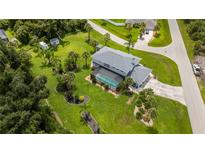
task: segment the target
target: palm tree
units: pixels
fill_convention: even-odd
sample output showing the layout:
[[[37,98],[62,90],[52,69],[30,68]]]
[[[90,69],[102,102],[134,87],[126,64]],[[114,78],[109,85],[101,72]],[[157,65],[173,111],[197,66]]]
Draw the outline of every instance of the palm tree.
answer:
[[[160,23],[158,21],[154,28],[154,31],[159,31],[160,29]]]
[[[124,81],[125,85],[125,88],[128,89],[129,87],[129,86],[133,85],[134,82],[132,78],[128,77],[127,78],[126,77]]]
[[[85,26],[85,28],[88,33],[88,42],[90,42],[90,34],[93,28],[92,27],[88,22]]]
[[[76,65],[77,63],[77,61],[80,56],[77,52],[73,51],[72,51],[68,54],[68,58]]]
[[[90,53],[85,51],[84,53],[83,51],[82,57],[84,58],[85,62],[85,68],[89,67],[88,66],[88,62],[87,61],[90,56]]]
[[[134,47],[134,43],[132,39],[132,35],[130,33],[128,36],[128,42],[125,43],[126,47],[128,51],[129,54],[130,52],[130,48],[133,47]]]
[[[139,33],[140,33],[140,37],[141,39],[144,32],[145,32],[145,28],[146,26],[144,22],[140,24]]]
[[[127,31],[128,29],[128,35],[132,34],[131,33],[131,29],[132,31],[133,25],[131,23],[127,23],[126,26]]]
[[[107,43],[110,39],[110,35],[111,34],[107,33],[105,35],[104,33],[104,38],[105,46],[107,46]]]

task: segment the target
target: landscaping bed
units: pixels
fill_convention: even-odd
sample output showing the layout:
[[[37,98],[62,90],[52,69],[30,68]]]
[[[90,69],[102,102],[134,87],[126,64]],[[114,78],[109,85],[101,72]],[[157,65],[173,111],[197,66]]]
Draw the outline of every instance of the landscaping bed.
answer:
[[[73,98],[69,100],[68,100],[65,98],[66,101],[71,104],[80,105],[86,104],[89,100],[89,96],[84,96],[84,99],[82,101],[78,99],[74,98]]]
[[[81,113],[81,116],[83,119],[87,124],[90,128],[94,134],[100,134],[100,128],[97,122],[96,121],[89,112],[85,112],[85,111]]]

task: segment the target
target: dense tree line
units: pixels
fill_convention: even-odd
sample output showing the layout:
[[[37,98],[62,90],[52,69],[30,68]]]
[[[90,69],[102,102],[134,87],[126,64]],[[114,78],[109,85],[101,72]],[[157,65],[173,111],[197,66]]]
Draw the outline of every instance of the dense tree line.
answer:
[[[205,53],[205,20],[190,20],[186,19],[185,18],[184,23],[187,24],[187,31],[190,37],[193,41],[196,41],[193,49],[195,55],[202,53]]]
[[[74,19],[60,20],[61,19],[49,20],[44,19],[42,20],[0,20],[0,28],[4,29],[5,30],[9,28],[15,33],[15,37],[23,44],[34,43],[37,41],[42,40],[46,42],[50,39],[54,37],[62,37],[67,33],[74,33],[78,31],[82,31],[87,30],[85,26],[87,22],[87,20]]]
[[[53,116],[52,111],[48,105],[42,100],[48,98],[49,94],[49,90],[46,88],[46,84],[47,80],[46,76],[38,76],[34,77],[31,72],[30,69],[31,64],[30,59],[31,58],[29,54],[23,51],[16,52],[13,47],[8,47],[0,41],[0,133],[54,133],[58,131],[62,130],[55,120]]]

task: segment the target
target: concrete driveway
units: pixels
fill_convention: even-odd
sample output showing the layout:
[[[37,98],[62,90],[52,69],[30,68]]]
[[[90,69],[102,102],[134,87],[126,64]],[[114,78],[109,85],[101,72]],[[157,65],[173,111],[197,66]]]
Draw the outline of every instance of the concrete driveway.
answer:
[[[146,33],[142,35],[142,39],[140,38],[138,38],[137,42],[134,44],[139,46],[143,45],[147,45],[152,38],[153,38],[153,31],[149,31],[149,32],[147,35]]]
[[[174,100],[175,100],[181,103],[186,106],[185,99],[184,101],[183,88],[181,87],[171,86],[167,84],[165,84],[153,78],[151,78],[147,84],[146,84],[144,88],[149,88],[153,89],[154,93],[157,95],[168,98]]]
[[[150,47],[144,44],[135,44],[134,49],[142,50],[148,52],[160,54],[170,58],[171,59],[178,65],[180,76],[182,82],[182,86],[184,94],[184,98],[187,105],[189,115],[193,133],[205,133],[205,106],[201,96],[197,82],[192,70],[191,64],[187,55],[187,53],[181,34],[176,20],[172,19],[168,20],[170,31],[172,39],[172,43],[169,45],[165,47]],[[113,34],[90,21],[88,21],[95,30],[102,34],[109,33],[111,37],[112,40],[119,44],[123,45],[127,41],[118,37]]]

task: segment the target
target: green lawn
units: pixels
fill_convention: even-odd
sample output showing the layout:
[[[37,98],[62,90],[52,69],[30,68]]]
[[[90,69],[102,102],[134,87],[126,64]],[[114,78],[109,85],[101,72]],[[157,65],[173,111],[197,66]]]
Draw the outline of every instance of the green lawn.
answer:
[[[114,25],[110,23],[105,21],[106,20],[98,19],[92,19],[91,21],[101,26],[105,29],[117,36],[123,39],[128,40],[127,35],[128,35],[128,31],[125,27],[117,26]],[[133,37],[133,41],[136,42],[139,34],[139,30],[137,28],[133,28],[131,33]],[[106,25],[103,25],[101,24],[106,23]]]
[[[8,29],[6,32],[7,37],[10,39],[12,39],[14,35],[12,31]]]
[[[125,19],[109,19],[111,20],[118,23],[125,23]]]
[[[177,20],[177,24],[178,23],[181,34],[184,41],[185,46],[187,50],[189,58],[191,61],[192,63],[194,59],[194,57],[193,48],[195,43],[189,36],[186,29],[186,24],[184,24],[183,20]]]
[[[192,40],[191,39],[188,34],[186,30],[186,24],[182,21],[184,20],[177,20],[177,22],[179,26],[181,33],[186,49],[187,50],[190,61],[193,62],[194,60],[194,54],[193,49],[195,42]],[[198,83],[202,97],[205,103],[205,81],[200,80],[196,80],[198,81]]]
[[[168,20],[166,19],[160,19],[156,21],[160,24],[160,30],[159,34],[160,33],[159,37],[155,38],[154,38],[147,44],[150,46],[157,47],[161,47],[169,45],[172,41],[172,40],[169,27],[168,22]]]
[[[104,91],[100,88],[93,85],[85,80],[84,78],[90,74],[91,70],[89,69],[87,70],[83,70],[76,74],[77,93],[80,95],[86,95],[90,97],[90,101],[88,103],[86,107],[96,119],[105,133],[149,133],[149,130],[141,123],[134,118],[133,113],[134,105],[127,105],[126,102],[129,98],[126,96],[120,96],[116,98],[112,95]],[[48,81],[47,86],[50,91],[50,95],[48,99],[49,103],[53,109],[57,112],[63,123],[65,127],[69,129],[74,133],[91,133],[90,129],[86,125],[81,122],[80,117],[80,113],[83,109],[83,106],[71,105],[66,102],[65,101],[63,96],[56,92],[55,88],[57,84],[56,76],[52,72],[51,68],[41,66],[41,59],[34,54],[33,53],[32,63],[33,61],[33,66],[32,70],[35,75],[42,74],[46,75],[48,77]],[[159,111],[158,114],[158,118],[155,123],[155,127],[159,133],[192,133],[187,112],[186,107],[174,101],[160,97],[157,97],[157,102]],[[70,41],[70,45],[63,47],[59,48],[55,55],[61,57],[63,61],[67,57],[67,53],[74,50],[82,54],[82,52],[86,50],[91,52],[92,48],[88,44],[84,42],[85,38],[87,37],[87,33],[79,33],[74,35],[66,36],[66,39]],[[158,64],[158,68],[163,68],[167,66],[159,66],[161,65],[166,65],[172,61],[162,56],[138,51],[135,51],[137,55],[141,56],[141,58],[145,58],[142,63],[149,65],[153,67]],[[94,31],[92,34],[92,38],[101,41],[103,37],[98,33]],[[110,42],[109,45],[115,48],[119,48],[122,46],[119,46],[113,42]],[[164,62],[155,64],[156,63],[148,61],[157,61],[160,59],[164,59]],[[171,64],[170,67],[175,65]],[[125,50],[124,48],[121,50]]]
[[[164,56],[152,53],[144,52],[145,51],[133,50],[132,48],[131,52],[132,54],[141,58],[142,58],[141,63],[146,66],[152,69],[152,72],[156,77],[159,81],[172,85],[176,86],[180,86],[181,84],[180,76],[179,75],[178,68],[175,62],[174,62],[170,59]],[[109,41],[108,44],[110,47],[121,50],[127,52],[126,47],[123,46],[116,43],[112,41]],[[102,44],[103,44],[103,39],[101,35],[95,31],[94,30],[91,34],[92,39],[93,38]]]
[[[205,81],[203,80],[198,80],[198,84],[201,92],[202,97],[205,103]]]

